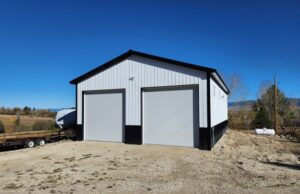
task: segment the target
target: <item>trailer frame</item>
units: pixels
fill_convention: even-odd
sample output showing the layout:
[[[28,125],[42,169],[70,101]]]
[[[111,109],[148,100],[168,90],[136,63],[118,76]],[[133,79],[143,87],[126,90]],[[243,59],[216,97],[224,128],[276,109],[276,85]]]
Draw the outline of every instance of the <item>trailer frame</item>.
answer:
[[[46,143],[57,141],[64,139],[75,139],[76,137],[76,133],[74,129],[68,129],[64,130],[57,130],[53,131],[49,130],[39,131],[30,131],[18,132],[6,133],[0,134],[0,148],[14,146],[19,146],[32,147],[41,145],[41,141],[44,141],[43,145]],[[28,145],[30,141],[34,142],[34,146],[30,146]]]

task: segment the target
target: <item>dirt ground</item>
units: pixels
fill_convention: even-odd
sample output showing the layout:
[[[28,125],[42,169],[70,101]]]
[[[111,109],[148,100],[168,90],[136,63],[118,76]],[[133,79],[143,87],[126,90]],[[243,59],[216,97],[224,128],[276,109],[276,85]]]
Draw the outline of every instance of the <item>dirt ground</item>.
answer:
[[[4,152],[0,152],[0,193],[121,193],[244,193],[300,193],[300,144],[287,141],[278,137],[259,136],[235,131],[228,131],[212,151],[202,151],[195,148],[191,148],[151,145],[130,145],[114,143],[92,142],[76,142],[68,141],[49,144],[43,147]]]

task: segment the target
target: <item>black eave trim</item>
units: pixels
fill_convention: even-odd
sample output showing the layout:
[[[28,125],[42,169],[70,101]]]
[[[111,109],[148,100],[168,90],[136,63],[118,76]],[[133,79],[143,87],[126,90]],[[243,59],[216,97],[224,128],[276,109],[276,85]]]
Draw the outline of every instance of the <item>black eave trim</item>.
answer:
[[[131,55],[135,55],[159,61],[173,64],[198,70],[209,72],[216,72],[217,74],[220,78],[223,83],[224,83],[222,79],[217,72],[217,70],[215,69],[197,65],[180,61],[175,60],[161,57],[144,53],[132,50],[130,50],[119,56],[88,72],[70,81],[70,84],[76,84],[94,75],[95,74],[100,72],[121,61],[125,59]]]
[[[224,87],[222,87],[220,83],[216,80],[214,76],[211,76],[211,79],[220,87],[218,88],[222,88],[221,89],[224,93],[228,95],[230,93],[229,90],[225,84],[224,85],[227,89],[228,91],[225,90]],[[221,81],[224,83],[222,80]]]
[[[228,92],[225,91],[226,94],[230,94],[230,91],[226,84],[218,72],[219,71],[215,71],[215,72],[218,76],[225,87],[226,87],[227,91]],[[219,83],[217,80],[216,82],[219,84]],[[221,85],[220,87],[223,89],[223,88]]]

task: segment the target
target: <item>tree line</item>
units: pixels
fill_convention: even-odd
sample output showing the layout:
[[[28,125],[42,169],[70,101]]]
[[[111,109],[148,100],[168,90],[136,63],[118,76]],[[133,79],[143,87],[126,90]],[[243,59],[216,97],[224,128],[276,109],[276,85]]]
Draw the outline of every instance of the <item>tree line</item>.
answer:
[[[262,81],[258,89],[257,94],[257,99],[253,105],[241,104],[238,108],[229,110],[229,125],[233,128],[242,129],[240,128],[249,129],[260,128],[262,127],[271,128],[275,127],[275,100],[274,96],[275,90],[275,86],[272,82],[268,81]],[[276,102],[277,108],[276,115],[277,121],[276,126],[280,126],[282,128],[289,126],[296,126],[300,127],[300,108],[295,104],[291,103],[282,91],[277,86],[276,89]],[[246,100],[249,94],[247,87],[244,83],[243,78],[237,74],[233,74],[225,77],[231,93],[229,96],[229,101],[237,101],[242,102]]]
[[[11,115],[20,115],[29,116],[46,117],[50,117],[54,118],[56,114],[55,112],[52,112],[47,109],[37,109],[26,106],[24,108],[16,107],[12,108],[0,107],[0,114]]]

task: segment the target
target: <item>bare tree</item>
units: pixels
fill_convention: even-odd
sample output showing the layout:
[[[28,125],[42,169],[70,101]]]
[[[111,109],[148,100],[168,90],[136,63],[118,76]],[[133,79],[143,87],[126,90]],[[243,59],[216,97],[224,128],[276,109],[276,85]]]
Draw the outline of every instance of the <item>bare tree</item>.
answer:
[[[262,95],[266,93],[266,92],[272,85],[273,84],[272,81],[268,80],[264,80],[262,81],[261,81],[259,86],[258,88],[257,95],[257,99],[259,99],[263,96]]]
[[[226,83],[231,93],[230,94],[228,98],[229,100],[229,102],[239,102],[239,109],[234,111],[229,111],[229,116],[228,114],[229,119],[229,123],[233,121],[233,117],[237,112],[238,117],[241,121],[240,122],[244,124],[248,119],[247,116],[247,110],[246,105],[242,102],[246,100],[249,94],[249,91],[245,83],[244,84],[244,80],[241,75],[235,73],[225,76],[224,75]]]
[[[249,91],[244,82],[244,80],[240,74],[236,74],[236,73],[225,76],[226,83],[231,93],[229,95],[229,101],[233,102],[237,102],[246,100],[249,94]]]

